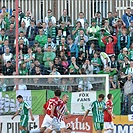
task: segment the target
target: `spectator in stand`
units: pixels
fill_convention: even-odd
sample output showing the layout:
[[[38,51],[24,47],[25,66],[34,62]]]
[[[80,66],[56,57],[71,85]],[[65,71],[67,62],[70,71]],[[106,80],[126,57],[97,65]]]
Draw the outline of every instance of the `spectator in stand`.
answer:
[[[124,61],[124,57],[127,56],[128,56],[128,49],[126,47],[124,48],[123,49],[118,56],[118,61],[121,67],[122,66],[123,66]]]
[[[6,12],[6,7],[4,5],[2,8],[2,11],[1,11],[4,17],[4,21],[6,22],[6,28],[5,26],[6,30],[9,29],[10,22],[9,21],[9,14],[10,13]]]
[[[65,56],[64,55],[61,59],[61,64],[63,68],[62,71],[63,69],[63,74],[68,74],[68,70],[69,64]],[[59,69],[58,68],[58,70],[59,70]]]
[[[22,17],[23,19],[25,15],[22,11],[21,7],[18,7],[19,17],[18,16],[19,22],[19,27],[21,25],[22,19]]]
[[[92,58],[91,63],[93,66],[93,73],[96,74],[101,70],[101,61],[99,57],[98,59],[98,55],[96,51],[94,54],[94,58]]]
[[[88,41],[88,36],[86,36],[83,29],[82,28],[79,32],[79,36],[78,34],[75,39],[75,44],[79,45],[80,40],[83,39],[85,44],[85,46]]]
[[[52,65],[51,64],[51,69],[53,65],[54,66],[56,67],[58,71],[61,75],[64,74],[64,70],[62,65],[61,62],[58,57],[55,57]]]
[[[62,34],[66,39],[69,34],[70,36],[70,32],[68,28],[65,23],[66,22],[61,22],[60,25],[60,29],[62,30]]]
[[[71,57],[71,63],[69,67],[69,72],[70,76],[72,74],[78,74],[79,68],[78,64],[77,66],[76,58],[75,57]]]
[[[124,56],[124,62],[121,68],[123,73],[125,73],[127,68],[131,67],[130,66],[130,61],[128,57],[129,56]]]
[[[130,63],[130,67],[127,68],[125,72],[126,75],[132,74],[133,76],[133,60],[131,60]]]
[[[85,57],[90,60],[94,57],[95,49],[95,42],[94,41],[90,41],[89,47],[87,44],[86,47],[86,52],[84,53],[86,53]]]
[[[114,49],[117,42],[117,38],[115,36],[109,35],[111,36],[106,36],[102,38],[103,43],[104,43],[106,48],[105,49],[106,54],[109,56],[115,55],[115,50]]]
[[[83,78],[83,79],[79,81],[78,87],[78,91],[88,91],[93,89],[93,87],[89,80],[87,78]]]
[[[79,12],[79,16],[77,20],[75,21],[78,22],[78,21],[81,22],[82,28],[84,28],[84,23],[88,21],[87,20],[84,16],[84,13],[83,12]]]
[[[124,47],[129,48],[130,46],[130,37],[127,33],[127,29],[125,27],[122,31],[122,34],[118,36],[118,50],[122,50]]]
[[[49,22],[52,22],[53,25],[56,26],[56,18],[52,15],[52,11],[53,10],[49,9],[48,8],[47,15],[44,19],[44,22],[46,22],[47,26]]]
[[[55,53],[51,51],[51,46],[49,45],[47,50],[48,51],[44,53],[43,62],[44,60],[44,74],[47,75],[48,73],[47,69],[48,70],[50,70],[50,64],[53,63],[54,58],[56,57]]]
[[[89,60],[90,59],[86,59],[82,67],[83,68],[84,68],[86,74],[88,75],[89,74],[93,74],[93,66]]]
[[[113,79],[113,76],[110,76],[109,79],[109,89],[112,90],[116,89],[116,84]]]
[[[60,88],[62,92],[68,92],[68,89],[67,78],[62,78],[61,80],[61,84],[59,88]]]
[[[11,60],[12,57],[13,59],[13,55],[14,54],[10,53],[10,48],[8,47],[5,48],[5,53],[2,54],[2,60],[4,64],[5,65],[7,61]]]
[[[133,60],[133,42],[132,42],[128,52],[129,59],[132,60]]]
[[[59,20],[59,25],[61,22],[65,22],[65,24],[68,28],[71,24],[71,19],[68,15],[67,13],[67,9],[64,9],[63,11],[63,15],[61,16]]]
[[[44,47],[44,51],[47,51],[48,46],[51,45],[52,51],[55,52],[56,51],[56,47],[55,42],[54,44],[50,35],[49,37],[48,35],[47,42]]]
[[[131,13],[131,8],[130,7],[126,9],[126,13],[122,16],[122,19],[126,25],[126,28],[130,28],[129,27],[131,23],[131,20],[133,16]]]
[[[49,23],[48,21],[47,33],[48,31],[48,36],[51,36],[52,37],[52,41],[54,41],[57,33],[57,29],[55,25],[50,21]]]
[[[76,64],[78,65],[79,69],[81,69],[85,61],[84,52],[82,51],[81,50],[78,54],[78,58],[76,60]]]
[[[43,29],[39,29],[39,35],[36,35],[35,40],[36,41],[38,42],[41,48],[43,48],[47,42],[47,36],[43,35]]]
[[[56,39],[56,46],[60,45],[61,43],[61,38],[63,37],[62,32],[63,31],[59,28],[57,32]]]
[[[58,71],[56,67],[56,66],[53,65],[52,68],[52,73],[51,71],[50,75],[61,75]],[[54,78],[55,83],[59,83],[60,79],[61,78]]]
[[[70,56],[72,57],[76,57],[77,59],[78,55],[78,47],[74,42],[73,44],[73,40],[71,36],[69,36],[68,39],[68,43],[70,51]]]
[[[31,63],[30,67],[28,71],[29,71],[29,75],[34,75],[35,71],[35,64],[33,63]]]
[[[35,66],[35,71],[34,75],[42,75],[41,70],[42,69],[38,66]]]
[[[120,19],[119,15],[117,11],[116,10],[113,14],[114,20],[113,19],[113,24],[116,23],[117,20]],[[112,26],[113,26],[113,25],[112,24]]]
[[[82,28],[82,25],[80,21],[79,21],[77,22],[76,22],[75,26],[72,31],[72,38],[74,39],[78,36],[79,32]]]
[[[130,38],[131,38],[131,42],[133,42],[133,20],[131,20],[131,24],[129,28]]]
[[[25,26],[25,22],[23,21],[22,23],[21,21],[21,25],[19,29],[18,28],[19,35],[22,30],[23,32],[25,37],[27,29],[27,27]]]
[[[16,16],[14,15],[16,15],[16,10],[14,8],[12,11],[12,15]]]
[[[105,45],[102,41],[102,38],[105,36],[107,36],[111,34],[106,30],[103,28],[100,29],[100,30],[95,33],[95,37],[98,39],[98,43],[99,47],[101,50],[102,51],[104,52],[105,50]]]
[[[24,54],[24,61],[26,64],[27,69],[29,69],[31,64],[34,60],[35,59],[35,55],[32,50],[33,49],[29,47],[28,49],[28,53],[26,54]]]
[[[36,65],[38,67],[39,65],[41,73],[42,74],[44,75],[44,65],[42,64],[40,64],[39,60],[36,59],[34,62],[36,68]]]
[[[48,31],[46,22],[43,22],[42,24],[43,34],[46,36],[48,36]]]
[[[115,55],[113,55],[110,57],[111,63],[111,68],[116,68],[117,72],[118,71],[120,66],[118,62],[118,59],[117,61]]]
[[[96,25],[99,25],[97,26],[102,27],[102,24],[103,18],[101,14],[102,13],[98,11],[98,13],[97,11],[95,15]]]
[[[35,26],[35,22],[36,21],[32,20],[31,19],[30,26],[28,26],[26,33],[26,37],[29,41],[29,46],[32,47],[34,45],[35,37],[38,33],[38,29],[36,25]]]
[[[108,12],[108,16],[109,26],[111,26],[112,28],[113,24],[112,26],[114,18],[114,17],[112,12]]]
[[[84,39],[81,39],[78,46],[78,50],[79,52],[83,52],[85,57],[86,54],[86,49],[85,51],[86,45],[84,41]]]
[[[29,9],[26,13],[25,17],[23,19],[22,17],[22,22],[20,23],[25,22],[25,26],[27,29],[30,25],[30,22],[33,18],[32,14],[30,10]]]
[[[113,30],[112,26],[109,25],[109,21],[108,20],[104,20],[103,27],[103,28],[109,32],[111,34],[113,34]]]
[[[6,30],[6,34],[9,38],[9,45],[12,50],[14,46],[15,34],[14,24],[11,23],[10,25],[10,29]]]
[[[28,75],[28,70],[26,66],[26,63],[21,63],[19,69],[19,75]]]
[[[121,19],[117,19],[113,25],[113,26],[115,30],[115,35],[118,36],[122,34],[122,31],[125,27],[126,26],[123,20]]]
[[[23,79],[19,79],[18,87],[17,89],[17,85],[15,85],[13,91],[20,90],[27,90],[27,87],[24,83]]]
[[[22,40],[23,38],[24,44],[25,45],[28,47],[29,46],[29,42],[27,38],[25,36],[23,31],[20,31],[18,39],[18,43],[19,42],[21,38]],[[16,47],[16,38],[14,41],[14,47]]]
[[[91,26],[87,28],[86,34],[89,36],[89,40],[91,37],[91,39],[95,39],[94,36],[96,32],[100,30],[100,28],[97,24],[96,26],[96,21],[97,20],[93,19],[91,21]]]
[[[14,25],[14,29],[16,27],[15,16],[13,14],[10,18],[10,23],[13,23]]]
[[[127,77],[127,79],[125,83],[124,84],[124,88],[123,86],[124,90],[124,109],[123,112],[124,110],[124,114],[128,114],[128,103],[129,101],[128,96],[129,94],[133,94],[133,85],[132,76],[130,73]]]
[[[2,74],[6,76],[9,75],[13,75],[13,73],[15,69],[12,64],[11,61],[7,61],[3,67],[2,68]]]
[[[111,66],[110,62],[111,63],[109,56],[104,52],[101,52],[100,54],[100,58],[104,66],[104,68]]]
[[[4,14],[2,13],[0,13],[0,32],[2,28],[3,29],[6,30],[6,23],[4,19]]]
[[[62,37],[61,39],[61,43],[60,44],[56,46],[56,56],[59,56],[59,54],[61,51],[64,52],[65,56],[68,57],[68,55],[69,57],[68,52],[70,52],[68,45],[66,44],[65,37]]]
[[[2,47],[4,43],[5,40],[8,40],[8,37],[5,33],[5,31],[2,27],[0,37],[0,47]]]
[[[27,54],[28,48],[28,46],[24,44],[24,40],[22,39],[20,39],[18,43],[19,49],[20,50],[21,50],[23,54]],[[16,46],[15,45],[14,51],[11,53],[15,53],[16,49],[15,50]]]
[[[37,53],[38,46],[39,47],[40,47],[39,43],[36,41],[35,40],[33,47],[32,46],[33,52],[33,53]]]
[[[44,53],[42,51],[41,47],[39,47],[38,46],[37,51],[35,54],[35,60],[38,60],[41,65],[45,64],[44,63],[43,61]]]

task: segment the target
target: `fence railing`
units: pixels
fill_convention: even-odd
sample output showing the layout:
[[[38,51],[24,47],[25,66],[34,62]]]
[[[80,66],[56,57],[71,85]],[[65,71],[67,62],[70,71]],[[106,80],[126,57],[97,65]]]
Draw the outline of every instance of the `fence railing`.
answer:
[[[102,12],[103,17],[107,17],[107,13],[108,11],[112,11],[113,12],[117,10],[119,14],[120,18],[123,13],[124,15],[125,10],[127,7],[131,7],[133,10],[133,1],[131,0],[17,0],[19,1],[19,5],[22,9],[23,12],[26,12],[27,10],[31,10],[35,18],[35,20],[39,20],[44,19],[44,18],[47,14],[47,10],[52,8],[54,16],[59,20],[59,19],[62,14],[63,9],[68,9],[68,13],[70,17],[71,15],[72,20],[72,24],[74,24],[74,21],[78,18],[78,14],[80,11],[84,12],[86,18],[89,22],[92,20],[90,19],[94,17],[95,12],[99,11]],[[15,0],[1,0],[0,2],[0,6],[1,8],[4,4],[6,6],[9,12],[13,9],[15,8]]]

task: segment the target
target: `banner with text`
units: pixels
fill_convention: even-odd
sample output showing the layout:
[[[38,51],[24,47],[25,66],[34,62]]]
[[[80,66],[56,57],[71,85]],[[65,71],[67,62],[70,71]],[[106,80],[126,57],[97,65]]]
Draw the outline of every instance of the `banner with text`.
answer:
[[[87,109],[89,108],[92,103],[92,102],[96,100],[96,91],[90,91],[86,92],[78,92],[72,93],[71,100],[71,114],[84,114]]]
[[[13,116],[9,115],[6,115],[8,116],[0,116],[0,133],[20,133],[19,128],[20,116],[16,116],[13,121],[11,118]],[[27,130],[30,130],[35,128],[38,127],[39,123],[39,116],[37,115],[32,116],[36,119],[33,121],[31,121],[30,117],[29,120]]]

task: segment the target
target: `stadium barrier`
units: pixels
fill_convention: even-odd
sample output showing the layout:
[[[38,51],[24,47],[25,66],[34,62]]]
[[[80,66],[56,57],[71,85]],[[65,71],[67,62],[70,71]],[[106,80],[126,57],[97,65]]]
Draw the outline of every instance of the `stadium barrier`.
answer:
[[[72,133],[95,133],[93,126],[92,116],[87,116],[84,123],[81,122],[83,115],[72,115],[70,118],[65,120],[67,126],[71,125],[73,129]],[[12,115],[0,116],[0,133],[19,133],[19,128],[18,130],[19,124],[19,116],[15,117],[14,120],[11,120]],[[129,121],[128,118],[128,116],[116,116],[114,120],[113,118],[114,125],[115,123],[114,133],[132,133],[133,131],[133,121]],[[44,117],[44,115],[34,115],[35,120],[34,122],[29,119],[28,126],[28,130],[30,130],[40,126]]]

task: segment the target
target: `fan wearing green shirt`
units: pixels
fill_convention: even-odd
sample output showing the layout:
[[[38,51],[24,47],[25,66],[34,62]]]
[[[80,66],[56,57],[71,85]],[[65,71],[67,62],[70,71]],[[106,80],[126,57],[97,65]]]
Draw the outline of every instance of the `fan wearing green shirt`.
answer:
[[[47,42],[47,36],[43,35],[43,29],[39,29],[39,35],[36,35],[35,40],[36,41],[40,44],[41,47],[45,47],[44,46]]]
[[[21,133],[27,133],[26,128],[28,126],[28,122],[29,118],[28,114],[30,111],[31,120],[34,121],[34,118],[32,114],[32,111],[29,104],[23,100],[23,98],[20,94],[19,96],[18,94],[17,99],[19,103],[19,107],[17,112],[13,115],[11,119],[13,120],[15,116],[18,116],[16,115],[20,114],[20,121],[19,128],[21,131]]]
[[[102,133],[104,122],[104,111],[107,110],[109,114],[113,117],[114,117],[112,113],[109,111],[108,110],[104,101],[104,97],[106,97],[102,94],[99,94],[98,99],[92,103],[90,107],[86,112],[83,117],[82,122],[84,122],[85,118],[92,109],[93,118],[94,126],[94,127],[96,131],[96,133]]]

